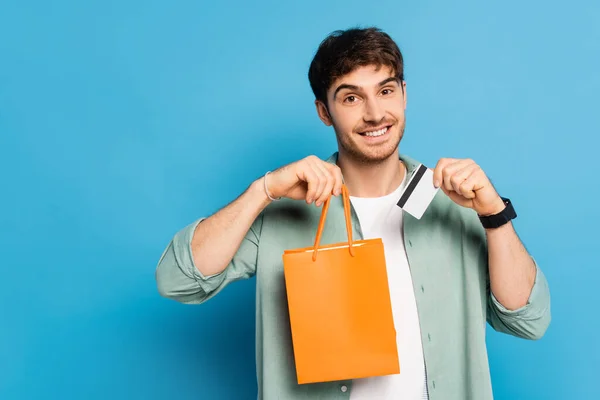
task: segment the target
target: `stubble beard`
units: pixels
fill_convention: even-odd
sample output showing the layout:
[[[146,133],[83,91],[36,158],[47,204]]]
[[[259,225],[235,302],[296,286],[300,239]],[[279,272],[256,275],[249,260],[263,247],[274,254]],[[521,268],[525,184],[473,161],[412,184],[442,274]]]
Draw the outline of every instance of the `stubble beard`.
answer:
[[[390,158],[394,154],[398,152],[400,142],[404,135],[406,120],[403,118],[400,128],[400,134],[395,143],[391,146],[389,142],[382,145],[375,151],[370,151],[367,153],[363,152],[357,145],[357,144],[349,140],[344,136],[339,134],[338,130],[334,128],[336,135],[338,144],[348,158],[357,163],[371,165],[378,164]],[[392,129],[396,127],[392,125]],[[352,133],[353,136],[356,133]]]

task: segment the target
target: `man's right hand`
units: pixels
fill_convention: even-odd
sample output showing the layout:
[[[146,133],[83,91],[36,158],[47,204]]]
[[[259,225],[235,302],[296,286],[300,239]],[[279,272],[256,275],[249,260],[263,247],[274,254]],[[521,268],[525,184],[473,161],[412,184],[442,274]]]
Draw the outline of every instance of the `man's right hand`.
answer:
[[[322,160],[315,156],[308,156],[306,158],[284,166],[271,173],[266,177],[267,181],[267,189],[270,195],[275,198],[284,197],[296,200],[300,200],[304,199],[309,205],[314,201],[316,206],[320,206],[332,194],[336,196],[341,193],[342,181],[342,176],[340,168],[336,165]]]
[[[305,199],[308,204],[313,202],[318,206],[322,205],[332,194],[336,196],[341,194],[342,182],[342,174],[338,166],[324,161],[315,156],[310,156],[296,162],[286,165],[263,177],[254,181],[239,197],[217,212],[196,225],[190,244],[195,267],[204,276],[211,276],[221,273],[230,265],[235,255],[245,242],[245,251],[256,251],[257,244],[252,239],[244,242],[244,238],[248,235],[252,238],[254,233],[249,233],[252,225],[265,207],[269,204],[264,185],[266,179],[268,194],[273,197],[285,197],[297,200]],[[182,273],[181,266],[175,261],[175,257],[165,257],[160,265],[161,287],[164,295],[179,298],[185,290],[175,282],[168,281],[168,277],[177,276],[193,288],[197,287],[196,282],[190,281],[190,276]],[[242,261],[238,268],[248,268],[245,273],[251,274],[256,266],[248,265],[242,267]],[[202,294],[196,294],[196,299],[202,298]]]

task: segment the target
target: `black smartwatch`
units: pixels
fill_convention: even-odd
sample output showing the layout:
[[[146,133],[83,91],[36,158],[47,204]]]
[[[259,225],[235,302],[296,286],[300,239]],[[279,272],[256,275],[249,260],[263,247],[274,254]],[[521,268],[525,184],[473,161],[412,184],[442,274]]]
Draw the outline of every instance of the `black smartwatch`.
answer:
[[[509,198],[501,197],[505,205],[505,207],[500,213],[488,216],[478,216],[484,228],[489,229],[497,228],[505,224],[511,220],[517,217],[517,215]]]

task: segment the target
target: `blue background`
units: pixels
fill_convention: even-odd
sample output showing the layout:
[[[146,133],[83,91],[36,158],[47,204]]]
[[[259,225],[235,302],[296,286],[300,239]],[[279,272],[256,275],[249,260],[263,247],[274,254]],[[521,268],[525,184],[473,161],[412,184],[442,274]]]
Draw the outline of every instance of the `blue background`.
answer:
[[[548,277],[553,301],[553,322],[542,341],[530,342],[489,331],[488,344],[496,399],[594,399],[600,353],[598,342],[598,186],[600,11],[599,2],[502,1],[492,5],[477,1],[331,1],[327,2],[229,1],[106,1],[98,2],[66,1],[4,1],[0,3],[0,304],[0,399],[255,399],[254,332],[254,279],[237,283],[203,306],[186,306],[158,297],[153,271],[165,246],[179,228],[229,202],[265,171],[311,154],[326,157],[337,149],[333,132],[317,119],[306,74],[311,59],[320,41],[334,29],[375,24],[390,33],[405,54],[408,95],[407,127],[401,150],[431,166],[441,157],[470,157],[482,166],[502,194],[512,198],[519,215],[514,225]]]

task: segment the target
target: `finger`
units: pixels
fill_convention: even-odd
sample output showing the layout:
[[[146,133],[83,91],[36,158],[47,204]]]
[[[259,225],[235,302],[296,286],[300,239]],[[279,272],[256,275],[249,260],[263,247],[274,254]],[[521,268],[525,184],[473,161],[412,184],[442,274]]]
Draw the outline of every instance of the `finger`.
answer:
[[[301,179],[307,183],[308,189],[307,187],[306,200],[307,204],[310,204],[315,197],[318,188],[319,180],[318,175],[314,171],[310,165],[307,164],[302,167],[301,172]]]
[[[453,191],[452,191],[447,193],[447,194],[452,200],[452,201],[461,206],[465,207],[469,207],[473,204],[471,199],[467,199],[459,194]]]
[[[481,184],[483,174],[483,170],[478,166],[473,168],[471,173],[461,185],[460,191],[462,192],[466,191],[468,193],[462,195],[469,199],[474,199],[476,196],[476,192],[483,187],[482,182]],[[464,189],[461,187],[464,186]]]
[[[311,201],[317,201],[321,196],[324,188],[327,182],[327,179],[325,175],[322,170],[318,167],[316,163],[312,163],[311,162],[310,167],[318,178],[318,183],[317,181],[316,189],[314,195],[311,199],[313,200]]]
[[[337,165],[331,164],[328,163],[328,166],[334,178],[334,184],[332,192],[334,196],[339,196],[341,193],[343,181],[341,170]]]
[[[442,182],[443,182],[443,171],[446,166],[456,161],[456,159],[450,158],[441,158],[436,165],[434,169],[433,174],[434,186],[436,187],[440,187]]]
[[[452,175],[451,182],[454,191],[466,198],[471,199],[475,197],[475,194],[472,186],[469,186],[469,182],[473,181],[468,179],[469,177],[477,171],[478,167],[476,164],[470,164],[465,167],[457,171]]]
[[[329,170],[322,164],[317,164],[317,166],[323,174],[325,180],[325,184],[322,191],[318,196],[316,203],[316,206],[319,206],[325,202],[331,195],[334,182],[333,176]]]
[[[460,194],[459,190],[460,186],[465,179],[469,176],[471,172],[470,168],[471,168],[473,164],[467,164],[464,159],[449,166],[445,170],[445,174],[449,174],[443,178],[447,179],[450,185],[450,189]]]
[[[453,174],[456,169],[456,164],[460,160],[452,159],[452,161],[448,162],[441,166],[440,170],[441,176],[441,186],[445,188],[445,190],[450,191],[454,190],[451,183],[451,178]]]
[[[464,159],[462,160],[456,160],[443,167],[442,172],[442,180],[443,184],[447,190],[452,191],[456,191],[456,190],[452,183],[452,179],[455,173],[464,168],[472,163],[472,161],[468,159]]]

